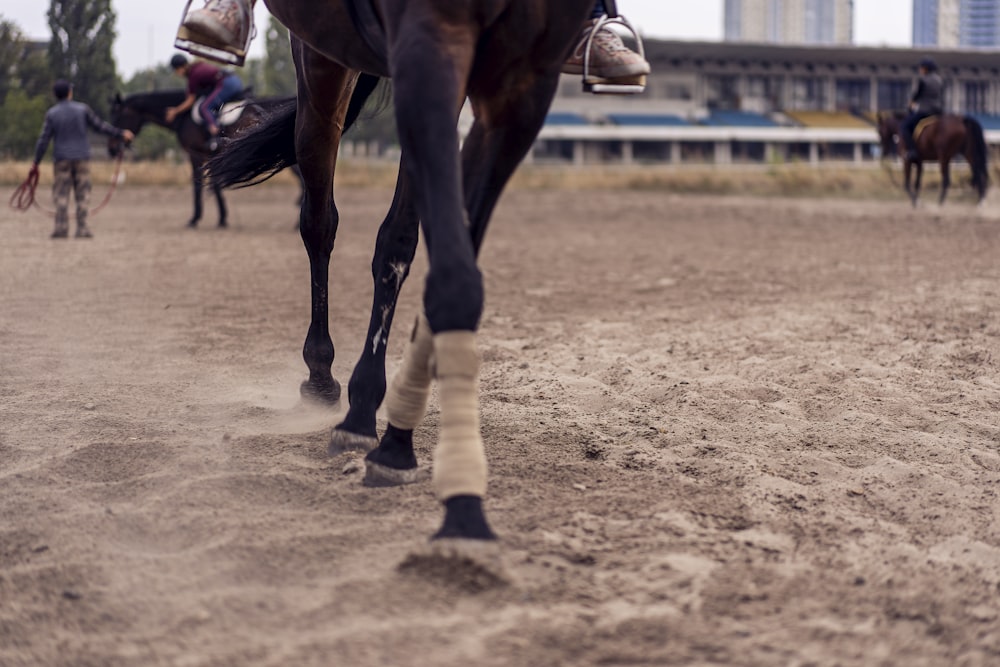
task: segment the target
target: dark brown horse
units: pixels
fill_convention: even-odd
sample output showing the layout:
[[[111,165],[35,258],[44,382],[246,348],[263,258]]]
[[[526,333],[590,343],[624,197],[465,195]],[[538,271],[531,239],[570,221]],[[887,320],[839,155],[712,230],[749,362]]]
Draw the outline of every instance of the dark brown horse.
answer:
[[[208,134],[203,126],[195,122],[190,111],[179,116],[171,123],[166,122],[165,113],[168,108],[179,105],[186,98],[186,92],[180,89],[130,95],[124,98],[119,94],[112,100],[111,121],[115,126],[129,130],[138,135],[144,125],[151,122],[174,132],[182,149],[187,153],[192,169],[192,177],[194,212],[188,223],[188,227],[196,227],[203,214],[202,193],[204,186],[204,166],[211,154],[208,145]],[[270,112],[283,105],[289,105],[293,103],[290,98],[283,99],[247,100],[238,122],[222,128],[224,138],[256,123],[264,113]],[[211,187],[217,201],[219,213],[218,227],[227,227],[227,209],[221,187],[211,182]],[[115,157],[122,148],[120,140],[112,138],[109,142],[109,152]]]
[[[266,0],[270,12],[290,30],[298,81],[298,110],[277,115],[232,144],[208,169],[220,183],[246,182],[298,161],[306,187],[299,225],[311,265],[313,313],[303,353],[311,375],[302,388],[305,393],[335,399],[340,389],[330,373],[334,352],[328,329],[328,269],[339,218],[333,198],[334,169],[340,137],[378,77],[392,77],[396,121],[402,148],[401,169],[392,207],[379,232],[373,267],[375,295],[367,343],[349,384],[350,411],[334,432],[331,453],[346,447],[376,447],[367,454],[369,484],[400,484],[417,479],[411,435],[423,416],[432,379],[438,383],[442,425],[433,465],[433,488],[446,509],[443,524],[431,542],[440,549],[472,544],[476,550],[496,540],[481,506],[486,489],[486,464],[478,423],[478,360],[474,341],[483,307],[483,281],[475,260],[500,193],[539,132],[559,82],[560,68],[594,2],[586,0]],[[429,255],[429,270],[424,288],[424,313],[413,328],[403,364],[386,396],[388,426],[380,441],[375,441],[375,411],[386,392],[384,354],[396,300],[414,255],[420,222]],[[456,120],[465,100],[469,98],[476,119],[460,150]]]
[[[898,153],[904,161],[904,184],[913,205],[916,206],[921,184],[924,160],[938,160],[941,171],[941,189],[939,204],[944,203],[950,184],[950,162],[957,155],[964,156],[972,171],[972,184],[978,193],[980,203],[985,196],[988,187],[987,150],[982,127],[974,118],[950,114],[931,117],[918,124],[915,139],[915,143],[919,156],[918,160],[912,161],[908,158],[905,144],[900,137],[900,125],[904,117],[902,112],[879,112],[878,117],[878,127],[883,157]],[[916,173],[914,181],[911,187],[911,172],[915,169]]]

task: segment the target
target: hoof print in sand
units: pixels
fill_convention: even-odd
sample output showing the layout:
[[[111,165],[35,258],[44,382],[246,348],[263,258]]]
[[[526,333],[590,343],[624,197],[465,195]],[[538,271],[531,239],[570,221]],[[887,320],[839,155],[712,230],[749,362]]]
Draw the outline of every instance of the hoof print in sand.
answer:
[[[397,567],[401,573],[416,576],[433,583],[454,587],[467,592],[474,593],[510,586],[513,582],[504,563],[499,542],[465,539],[438,539],[419,550],[413,552]]]

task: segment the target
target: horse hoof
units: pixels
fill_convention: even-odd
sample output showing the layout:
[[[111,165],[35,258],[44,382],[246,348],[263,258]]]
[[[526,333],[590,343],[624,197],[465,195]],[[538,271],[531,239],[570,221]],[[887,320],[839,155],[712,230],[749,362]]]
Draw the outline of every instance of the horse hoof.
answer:
[[[370,487],[385,487],[400,486],[418,483],[430,479],[430,474],[428,470],[419,468],[405,469],[393,468],[365,459],[366,473],[362,485]]]
[[[192,220],[187,223],[186,227],[189,229],[196,229],[198,225],[198,223],[196,220]]]
[[[307,380],[300,385],[300,394],[304,399],[316,402],[325,405],[333,405],[337,403],[341,395],[341,386],[336,380],[332,380],[328,383],[320,385],[316,385]]]
[[[504,561],[502,549],[496,540],[480,540],[461,538],[442,538],[430,542],[427,546],[410,553],[397,568],[401,573],[418,576],[433,583],[459,588],[467,592],[476,593],[513,585],[513,580]]]
[[[332,431],[327,451],[330,456],[335,456],[349,452],[359,452],[366,454],[378,446],[378,440],[373,437],[360,435],[347,431],[335,428]]]

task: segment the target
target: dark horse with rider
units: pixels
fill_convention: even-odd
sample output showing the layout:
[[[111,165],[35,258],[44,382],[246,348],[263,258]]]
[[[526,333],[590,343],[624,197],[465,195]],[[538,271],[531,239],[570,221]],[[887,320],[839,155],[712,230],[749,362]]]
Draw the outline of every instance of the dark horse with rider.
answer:
[[[897,152],[903,157],[905,188],[915,206],[920,192],[924,160],[938,160],[941,171],[941,188],[939,203],[944,203],[950,184],[950,162],[957,155],[962,155],[970,166],[973,186],[982,202],[988,186],[987,148],[982,127],[973,117],[944,113],[944,83],[935,61],[926,57],[919,62],[919,76],[910,99],[910,112],[881,112],[877,118],[883,157]],[[911,177],[915,170],[915,178],[911,187]]]
[[[196,227],[203,214],[202,192],[206,183],[205,164],[218,147],[220,141],[254,125],[287,105],[294,105],[294,98],[253,98],[236,75],[204,62],[191,63],[179,53],[172,58],[171,65],[175,72],[187,81],[187,88],[135,94],[124,97],[118,94],[112,102],[111,124],[137,135],[146,124],[151,123],[172,130],[189,159],[192,169],[193,202],[194,210],[187,226]],[[221,186],[209,180],[209,185],[217,201],[219,213],[218,227],[228,226],[228,213]],[[114,156],[123,149],[123,142],[113,137],[109,142],[109,152]]]

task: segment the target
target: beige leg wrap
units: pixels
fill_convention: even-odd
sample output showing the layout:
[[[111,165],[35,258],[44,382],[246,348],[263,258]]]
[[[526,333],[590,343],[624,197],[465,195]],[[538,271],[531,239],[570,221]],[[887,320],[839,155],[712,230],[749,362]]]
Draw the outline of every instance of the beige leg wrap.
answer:
[[[478,382],[479,358],[476,348],[474,331],[450,331],[435,335],[433,339],[434,355],[432,365],[438,384],[441,418],[439,441],[434,456],[432,483],[435,492],[441,501],[459,495],[484,496],[486,491],[487,465],[479,425]]]
[[[403,364],[394,377],[387,393],[386,406],[389,423],[398,428],[405,430],[413,430],[422,419],[426,411],[430,391],[431,373],[429,365],[433,347],[433,337],[426,317],[421,314],[416,321],[404,354]]]

